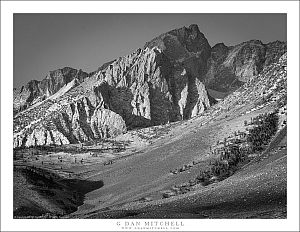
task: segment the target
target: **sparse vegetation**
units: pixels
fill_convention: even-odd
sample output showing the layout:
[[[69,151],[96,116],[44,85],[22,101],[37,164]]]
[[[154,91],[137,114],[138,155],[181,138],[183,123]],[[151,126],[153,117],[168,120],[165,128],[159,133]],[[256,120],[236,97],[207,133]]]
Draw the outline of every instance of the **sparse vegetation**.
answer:
[[[273,135],[274,135],[277,130],[278,116],[276,112],[274,112],[267,115],[265,115],[261,117],[257,120],[256,121],[257,126],[252,129],[249,130],[249,136],[248,134],[247,140],[249,143],[251,147],[251,151],[254,152],[261,151],[263,150],[263,146],[268,144],[272,136]]]
[[[273,112],[268,114],[263,114],[251,119],[250,125],[254,125],[254,127],[249,130],[249,134],[245,138],[244,143],[239,139],[235,139],[231,140],[231,144],[226,143],[228,139],[224,138],[224,146],[216,152],[215,150],[211,152],[220,154],[217,158],[210,162],[209,168],[201,172],[196,179],[205,186],[217,180],[222,180],[232,175],[236,170],[241,163],[248,159],[248,155],[257,152],[261,152],[265,146],[269,144],[271,137],[276,133],[277,129],[278,117],[277,112]],[[245,120],[244,124],[249,126],[249,123]],[[240,134],[240,132],[235,132],[235,136]]]

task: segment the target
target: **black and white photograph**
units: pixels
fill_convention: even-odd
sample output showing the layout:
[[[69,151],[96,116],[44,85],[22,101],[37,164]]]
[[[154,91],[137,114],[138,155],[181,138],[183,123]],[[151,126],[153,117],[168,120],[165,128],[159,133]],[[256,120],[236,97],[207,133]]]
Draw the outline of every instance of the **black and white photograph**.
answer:
[[[186,219],[195,219],[194,222],[206,222],[210,219],[264,219],[284,221],[288,219],[288,169],[287,160],[292,161],[295,156],[287,146],[288,118],[292,104],[288,93],[287,82],[300,76],[290,76],[289,72],[287,47],[292,46],[287,39],[288,13],[134,13],[55,13],[33,13],[13,12],[13,34],[13,78],[13,86],[5,86],[12,94],[11,110],[12,134],[9,141],[11,166],[12,198],[12,219],[24,222],[33,219],[97,219],[99,223],[106,219],[115,219],[113,230],[134,231],[185,231]],[[296,132],[293,122],[289,120],[289,130]],[[1,124],[6,116],[1,109]]]

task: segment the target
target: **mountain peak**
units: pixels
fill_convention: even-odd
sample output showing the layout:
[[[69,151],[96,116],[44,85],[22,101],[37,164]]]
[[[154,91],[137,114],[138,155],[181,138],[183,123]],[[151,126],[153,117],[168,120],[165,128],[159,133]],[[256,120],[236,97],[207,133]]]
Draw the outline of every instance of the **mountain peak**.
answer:
[[[167,57],[173,60],[180,60],[194,55],[198,52],[205,60],[210,54],[211,47],[208,42],[203,33],[201,33],[197,25],[193,24],[188,27],[183,27],[176,29],[170,31],[160,35],[145,44],[144,48],[150,48],[157,47],[165,53]]]
[[[189,29],[199,31],[198,25],[196,24],[191,24],[189,27]]]
[[[67,67],[49,72],[47,77],[41,81],[34,81],[20,91],[14,91],[14,113],[19,113],[14,117],[15,132],[21,136],[15,136],[15,146],[28,146],[36,143],[34,139],[36,135],[40,139],[38,143],[57,144],[90,140],[96,138],[108,138],[124,131],[124,122],[129,129],[154,125],[191,118],[202,113],[215,102],[214,98],[227,95],[261,72],[268,65],[277,61],[286,50],[286,45],[279,42],[270,43],[266,45],[258,40],[251,40],[229,47],[222,43],[217,44],[212,48],[196,23],[189,26],[175,29],[160,35],[145,44],[144,49],[138,49],[132,53],[104,64],[97,70],[89,74],[79,70]],[[48,131],[62,134],[61,141],[51,141],[51,135],[42,137]],[[31,121],[35,122],[37,118],[43,118],[42,122],[38,121],[36,126],[31,125]],[[64,130],[60,129],[62,121],[65,126]],[[118,118],[118,124],[114,124],[115,118]]]
[[[199,28],[197,24],[192,24],[187,28],[193,33],[194,33],[198,35],[198,34],[202,34],[199,29]]]

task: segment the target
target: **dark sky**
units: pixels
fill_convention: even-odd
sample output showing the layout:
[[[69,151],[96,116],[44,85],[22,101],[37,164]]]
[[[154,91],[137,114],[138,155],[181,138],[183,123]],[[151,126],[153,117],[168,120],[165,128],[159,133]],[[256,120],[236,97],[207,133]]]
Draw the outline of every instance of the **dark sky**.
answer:
[[[14,87],[19,87],[33,79],[40,80],[44,78],[48,71],[68,66],[90,72],[95,70],[104,63],[121,56],[126,55],[141,47],[148,41],[164,32],[192,24],[198,24],[200,30],[207,38],[211,46],[223,41],[226,45],[234,45],[252,39],[258,39],[265,43],[277,40],[286,41],[286,14],[14,14]]]

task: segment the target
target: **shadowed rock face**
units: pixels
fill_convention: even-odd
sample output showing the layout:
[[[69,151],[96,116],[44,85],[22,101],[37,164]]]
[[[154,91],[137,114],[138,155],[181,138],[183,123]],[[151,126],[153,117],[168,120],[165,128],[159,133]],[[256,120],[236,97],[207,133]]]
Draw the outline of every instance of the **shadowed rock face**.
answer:
[[[105,69],[97,73],[96,76],[100,81],[105,81],[111,86],[109,103],[110,109],[122,116],[130,127],[142,127],[160,124],[179,120],[183,118],[189,118],[203,112],[205,108],[209,107],[211,103],[204,85],[199,80],[192,72],[191,68],[188,67],[190,61],[185,61],[185,65],[171,59],[161,50],[157,47],[147,47],[143,50],[139,49],[128,56],[119,58]],[[139,119],[135,117],[133,119],[132,115],[139,117]],[[191,58],[191,63],[195,61]]]
[[[189,74],[196,78],[200,79],[202,75],[206,72],[207,68],[206,66],[207,60],[210,56],[211,52],[211,48],[208,42],[203,33],[200,32],[198,26],[193,24],[187,28],[185,27],[178,29],[176,29],[161,35],[146,43],[144,48],[151,48],[156,47],[164,53],[168,57],[171,62],[175,64],[180,65],[186,69]]]
[[[210,89],[211,89],[223,92],[230,92],[236,89],[254,76],[259,74],[263,69],[265,67],[277,61],[286,51],[286,43],[277,41],[271,43],[265,44],[258,40],[251,40],[232,47],[226,47],[223,43],[217,44],[212,48],[210,57],[207,62],[208,70],[204,77],[204,84]]]
[[[280,59],[282,55],[286,53],[287,49],[287,45],[286,42],[276,41],[265,44],[265,49],[266,49],[264,66],[266,66],[271,65],[271,64],[276,62]]]
[[[14,116],[14,147],[55,144],[57,145],[87,141],[99,138],[109,138],[125,132],[129,129],[157,125],[193,117],[200,114],[216,101],[208,93],[206,87],[224,92],[233,91],[249,78],[259,73],[265,65],[273,62],[286,47],[283,43],[277,42],[265,45],[255,40],[243,43],[233,47],[228,47],[223,44],[218,44],[211,48],[207,40],[195,24],[165,33],[146,43],[143,49],[138,49],[131,54],[107,63],[102,66],[96,71],[89,74],[70,68],[66,68],[52,72],[42,81],[32,81],[20,90],[14,90],[14,110],[19,113]]]

